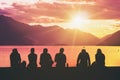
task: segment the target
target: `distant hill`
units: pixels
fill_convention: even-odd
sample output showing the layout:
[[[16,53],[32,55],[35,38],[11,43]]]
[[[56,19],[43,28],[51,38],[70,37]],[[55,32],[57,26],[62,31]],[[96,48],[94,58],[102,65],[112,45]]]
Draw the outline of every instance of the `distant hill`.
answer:
[[[5,15],[0,15],[0,45],[96,45],[98,43],[99,39],[93,35],[89,33],[83,32],[79,30],[68,29],[64,29],[60,27],[55,25],[56,26],[49,26],[47,27],[39,25],[31,26],[30,25],[19,22],[9,17],[3,16]]]
[[[113,46],[120,46],[120,36],[119,38],[120,34],[120,31],[118,31],[110,35],[106,36],[107,37],[103,39],[105,40],[101,40],[101,41],[98,45]]]
[[[98,45],[103,42],[111,36],[113,34],[109,34],[101,38],[100,39],[98,43]]]
[[[0,44],[3,45],[12,45],[19,44],[17,45],[24,44],[33,44],[31,39],[28,38],[31,33],[32,29],[29,25],[22,23],[18,22],[13,19],[12,18],[1,15],[0,18]]]
[[[41,35],[39,35],[36,37],[40,40],[37,41],[41,41],[38,43],[40,43],[43,44],[41,43],[47,44],[62,45],[96,45],[99,40],[98,38],[88,33],[83,32],[79,30],[68,29],[64,29],[58,26],[52,26],[50,27],[44,27],[43,31],[40,32]]]

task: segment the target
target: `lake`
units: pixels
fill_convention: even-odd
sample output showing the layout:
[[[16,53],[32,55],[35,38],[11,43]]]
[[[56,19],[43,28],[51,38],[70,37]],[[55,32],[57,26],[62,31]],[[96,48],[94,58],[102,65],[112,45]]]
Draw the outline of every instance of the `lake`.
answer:
[[[35,48],[35,52],[37,55],[37,63],[40,68],[39,62],[41,61],[39,61],[40,55],[43,51],[44,48],[48,48],[48,51],[51,55],[53,60],[54,60],[55,54],[58,53],[60,48],[64,48],[65,49],[64,53],[66,54],[67,59],[67,63],[68,63],[70,67],[76,66],[76,63],[78,55],[84,47],[88,53],[89,53],[91,61],[91,64],[95,59],[95,55],[98,48],[101,48],[103,53],[104,53],[105,57],[105,60],[106,66],[120,66],[120,46],[0,46],[0,67],[9,67],[10,65],[10,61],[9,57],[11,53],[13,48],[17,48],[19,53],[20,53],[22,61],[25,60],[27,63],[28,65],[28,54],[30,53],[30,49],[33,48]],[[55,66],[55,64],[52,65]]]

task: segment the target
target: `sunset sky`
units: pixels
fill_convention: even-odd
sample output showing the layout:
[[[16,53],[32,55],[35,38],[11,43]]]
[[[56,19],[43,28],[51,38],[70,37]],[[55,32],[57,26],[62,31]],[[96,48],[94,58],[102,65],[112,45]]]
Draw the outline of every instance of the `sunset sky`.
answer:
[[[120,4],[120,0],[0,0],[0,14],[1,14],[12,17],[13,18],[21,22],[23,22],[31,25],[35,24],[50,25],[58,25],[64,28],[80,29],[81,30],[87,32],[89,32],[97,36],[98,37],[102,37],[108,34],[110,34],[116,31],[120,30]]]

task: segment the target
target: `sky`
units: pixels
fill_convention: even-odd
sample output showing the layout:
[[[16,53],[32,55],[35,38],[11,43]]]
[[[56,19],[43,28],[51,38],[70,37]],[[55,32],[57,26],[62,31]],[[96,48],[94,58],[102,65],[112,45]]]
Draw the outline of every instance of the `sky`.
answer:
[[[9,16],[21,22],[26,23],[32,25],[39,25],[37,24],[44,25],[58,25],[64,28],[80,29],[82,31],[91,33],[100,38],[108,34],[110,34],[120,30],[120,8],[120,0],[0,0],[0,14],[3,15]]]

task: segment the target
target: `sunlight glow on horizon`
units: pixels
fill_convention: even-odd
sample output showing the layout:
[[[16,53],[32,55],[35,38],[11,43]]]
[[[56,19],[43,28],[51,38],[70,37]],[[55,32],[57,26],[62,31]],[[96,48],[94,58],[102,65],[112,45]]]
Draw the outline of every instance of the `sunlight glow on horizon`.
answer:
[[[64,29],[77,29],[85,32],[90,33],[98,37],[99,38],[101,38],[109,34],[111,34],[119,30],[120,30],[120,28],[119,27],[115,27],[116,25],[120,23],[120,21],[112,20],[91,20],[93,19],[89,20],[88,19],[87,24],[83,23],[85,24],[80,24],[80,26],[79,27],[75,27],[73,26],[75,25],[71,26],[70,23],[66,22],[60,22],[56,23],[58,22],[54,23],[28,23],[31,25],[41,25],[47,27],[45,26],[49,27],[47,26],[53,26],[57,25],[63,28]]]
[[[77,27],[72,26],[75,28],[85,32],[90,33],[94,35],[99,38],[101,38],[105,36],[113,33],[119,30],[120,30],[120,28],[119,27],[115,27],[114,24],[116,24],[116,20],[87,20],[89,21],[85,24],[79,25],[81,26]],[[65,27],[63,28],[67,28],[74,29],[70,26],[72,25],[68,25],[70,24],[68,23],[60,25]],[[119,21],[118,23],[120,23]]]

